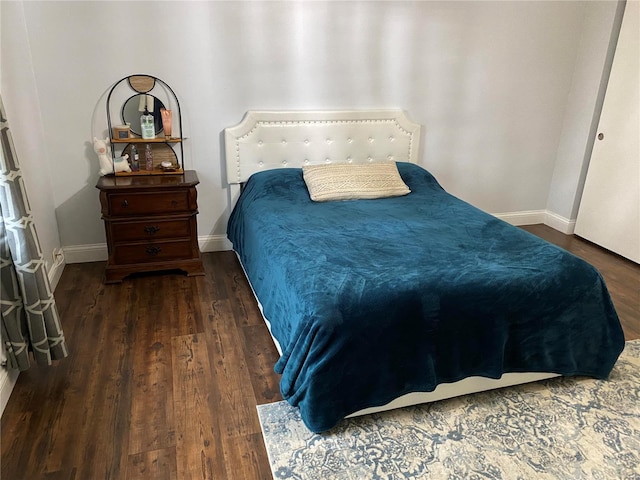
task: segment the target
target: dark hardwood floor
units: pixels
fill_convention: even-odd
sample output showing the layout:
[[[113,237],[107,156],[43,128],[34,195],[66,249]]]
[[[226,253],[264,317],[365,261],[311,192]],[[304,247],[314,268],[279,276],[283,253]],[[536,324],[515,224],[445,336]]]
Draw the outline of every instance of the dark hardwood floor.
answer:
[[[103,285],[104,263],[67,265],[55,293],[71,355],[50,368],[35,367],[21,374],[3,415],[1,425],[1,477],[6,480],[181,479],[251,480],[272,478],[255,408],[259,404],[280,400],[277,375],[272,371],[277,355],[252,294],[233,252],[203,254],[207,276],[189,278],[180,274],[150,275],[132,278],[119,285]],[[588,260],[600,270],[608,285],[628,339],[640,338],[640,267],[576,237],[565,236],[545,226],[531,226],[526,229]]]

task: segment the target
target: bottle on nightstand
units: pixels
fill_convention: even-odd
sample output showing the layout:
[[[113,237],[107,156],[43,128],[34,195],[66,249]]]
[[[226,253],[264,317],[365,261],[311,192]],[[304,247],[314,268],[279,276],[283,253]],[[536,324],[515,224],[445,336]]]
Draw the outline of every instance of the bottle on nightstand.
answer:
[[[145,151],[145,167],[147,171],[152,171],[153,169],[153,155],[152,151],[151,146],[150,144],[146,144]]]
[[[135,145],[131,145],[131,170],[135,172],[139,171],[139,154],[137,149]]]
[[[144,111],[140,118],[141,123],[142,139],[151,139],[155,138],[155,134],[154,117],[150,113],[145,104]]]

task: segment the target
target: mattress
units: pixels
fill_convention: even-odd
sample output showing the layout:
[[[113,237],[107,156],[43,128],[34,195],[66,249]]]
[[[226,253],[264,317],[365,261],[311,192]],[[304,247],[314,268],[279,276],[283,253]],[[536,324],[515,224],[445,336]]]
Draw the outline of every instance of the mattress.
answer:
[[[432,392],[438,384],[454,382],[472,376],[499,378],[506,372],[544,372],[606,378],[625,345],[621,326],[601,275],[592,266],[564,250],[485,213],[446,192],[428,171],[411,163],[398,163],[398,170],[412,193],[402,197],[317,203],[311,201],[300,169],[284,168],[256,173],[249,179],[231,215],[227,232],[283,353],[274,368],[281,376],[280,389],[284,398],[299,409],[303,420],[311,431],[325,431],[353,412],[387,403],[408,392]]]

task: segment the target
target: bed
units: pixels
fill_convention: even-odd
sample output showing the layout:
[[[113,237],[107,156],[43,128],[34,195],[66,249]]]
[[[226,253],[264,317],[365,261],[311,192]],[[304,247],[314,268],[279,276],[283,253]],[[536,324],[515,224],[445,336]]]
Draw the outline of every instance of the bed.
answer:
[[[421,128],[399,110],[249,112],[238,125],[225,129],[226,169],[234,206],[226,231],[260,306],[268,328],[281,356],[274,368],[281,376],[280,386],[283,397],[298,409],[306,426],[314,432],[325,432],[347,417],[563,375],[583,375],[606,379],[624,346],[623,332],[603,279],[592,266],[565,251],[476,208],[446,192],[430,172],[418,165]],[[386,198],[312,202],[305,177],[309,165],[351,164],[364,165],[380,161],[393,164],[410,193]]]

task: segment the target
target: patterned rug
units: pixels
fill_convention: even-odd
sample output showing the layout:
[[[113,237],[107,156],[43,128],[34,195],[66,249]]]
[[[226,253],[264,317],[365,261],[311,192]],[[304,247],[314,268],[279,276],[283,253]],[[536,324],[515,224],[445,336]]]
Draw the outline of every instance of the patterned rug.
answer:
[[[274,478],[303,480],[442,479],[640,479],[640,339],[627,343],[625,349],[607,381],[584,378],[558,378],[525,385],[475,394],[443,401],[345,420],[333,429],[321,435],[310,433],[303,424],[296,409],[283,402],[257,406]]]

